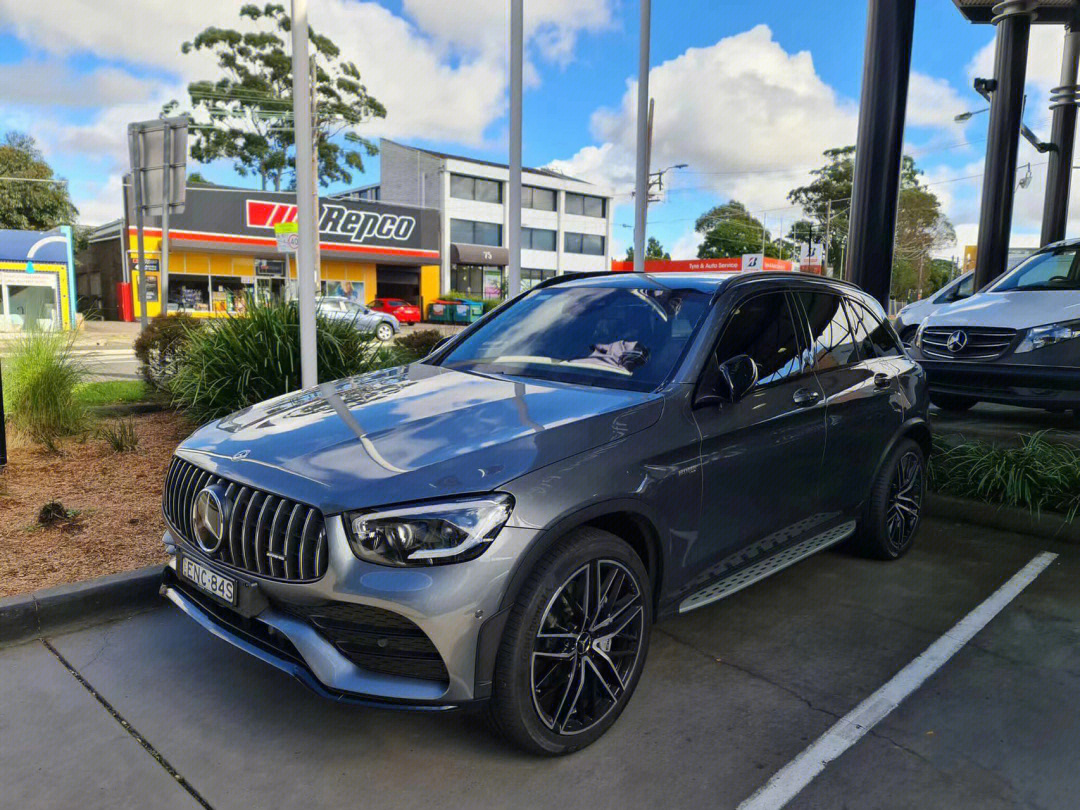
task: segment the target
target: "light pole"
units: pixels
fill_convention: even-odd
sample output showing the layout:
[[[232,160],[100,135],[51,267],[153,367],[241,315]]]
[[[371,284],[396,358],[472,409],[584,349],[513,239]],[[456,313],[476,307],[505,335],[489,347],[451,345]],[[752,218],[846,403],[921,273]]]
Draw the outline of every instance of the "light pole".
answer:
[[[318,383],[315,308],[315,273],[318,257],[318,226],[315,220],[315,185],[313,157],[314,152],[310,73],[307,0],[292,0],[293,115],[295,135],[295,160],[298,232],[297,267],[301,373],[301,386],[308,389]]]
[[[651,25],[651,0],[640,0],[640,31],[636,142],[635,224],[634,233],[634,272],[644,272],[645,235],[647,219],[647,208],[649,189],[649,123],[648,119],[649,91],[650,33]]]
[[[523,54],[523,0],[510,0],[510,111],[509,134],[509,192],[508,196],[509,214],[507,242],[509,258],[507,298],[513,298],[521,292],[521,249],[522,165]]]

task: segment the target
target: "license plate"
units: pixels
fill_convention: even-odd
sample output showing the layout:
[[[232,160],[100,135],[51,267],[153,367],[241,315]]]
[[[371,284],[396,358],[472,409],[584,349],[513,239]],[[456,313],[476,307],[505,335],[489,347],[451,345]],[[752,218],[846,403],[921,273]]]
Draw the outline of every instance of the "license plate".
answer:
[[[236,604],[236,581],[221,575],[209,568],[182,555],[178,561],[181,576],[203,591],[231,604]]]

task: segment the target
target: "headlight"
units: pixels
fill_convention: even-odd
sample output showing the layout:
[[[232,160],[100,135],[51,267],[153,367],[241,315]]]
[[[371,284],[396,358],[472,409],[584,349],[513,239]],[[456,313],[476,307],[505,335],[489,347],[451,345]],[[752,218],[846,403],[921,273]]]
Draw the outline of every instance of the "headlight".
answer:
[[[1037,327],[1030,329],[1016,349],[1014,353],[1025,353],[1048,346],[1080,337],[1080,320]]]
[[[913,342],[915,346],[921,349],[922,347],[922,338],[928,323],[928,318],[924,318],[917,330]]]
[[[480,555],[488,546],[508,519],[513,507],[513,499],[503,492],[485,496],[457,499],[382,510],[346,513],[345,521],[352,550],[361,559],[378,564],[396,566],[431,565],[464,561]]]

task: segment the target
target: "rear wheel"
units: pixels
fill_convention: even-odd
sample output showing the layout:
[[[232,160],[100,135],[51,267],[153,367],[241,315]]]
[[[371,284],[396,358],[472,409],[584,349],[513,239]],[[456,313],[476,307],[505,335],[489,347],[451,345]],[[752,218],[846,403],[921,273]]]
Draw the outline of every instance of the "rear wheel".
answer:
[[[892,560],[900,558],[910,549],[921,520],[926,483],[925,456],[921,447],[914,440],[904,439],[899,442],[889,454],[873,484],[867,510],[860,526],[855,545],[857,550],[863,554],[877,559]]]
[[[514,604],[497,657],[493,693],[488,709],[493,726],[509,739],[532,753],[554,755],[569,753],[593,743],[612,726],[628,702],[638,682],[647,652],[652,613],[648,576],[639,557],[625,542],[609,532],[587,527],[573,531],[540,560]]]
[[[393,327],[389,323],[383,322],[376,327],[376,337],[383,342],[389,341],[393,337],[394,333]]]
[[[930,399],[931,403],[942,410],[954,412],[962,412],[968,410],[976,404],[978,400],[971,398],[956,395],[940,394],[931,394]]]

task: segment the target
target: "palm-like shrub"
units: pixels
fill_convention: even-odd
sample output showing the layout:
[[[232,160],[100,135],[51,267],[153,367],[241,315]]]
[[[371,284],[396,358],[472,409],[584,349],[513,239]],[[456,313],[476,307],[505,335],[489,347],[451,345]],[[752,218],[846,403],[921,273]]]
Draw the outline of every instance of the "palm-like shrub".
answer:
[[[930,485],[936,492],[1009,506],[1026,508],[1036,513],[1043,509],[1062,512],[1072,520],[1080,510],[1080,450],[1048,440],[1044,431],[1023,437],[1021,444],[1015,447],[1000,446],[980,441],[973,441],[951,446],[940,440],[935,442],[935,452],[930,461]]]
[[[175,361],[169,387],[175,404],[200,423],[221,417],[261,401],[296,390],[300,387],[299,313],[295,303],[259,303],[250,300],[245,313],[220,319],[188,334]],[[398,364],[399,353],[347,321],[319,318],[317,324],[318,380],[324,382]]]
[[[14,342],[4,362],[4,399],[5,409],[14,427],[48,449],[55,451],[57,439],[79,432],[85,426],[85,410],[76,396],[76,390],[86,376],[85,369],[72,352],[74,333],[32,331]]]

